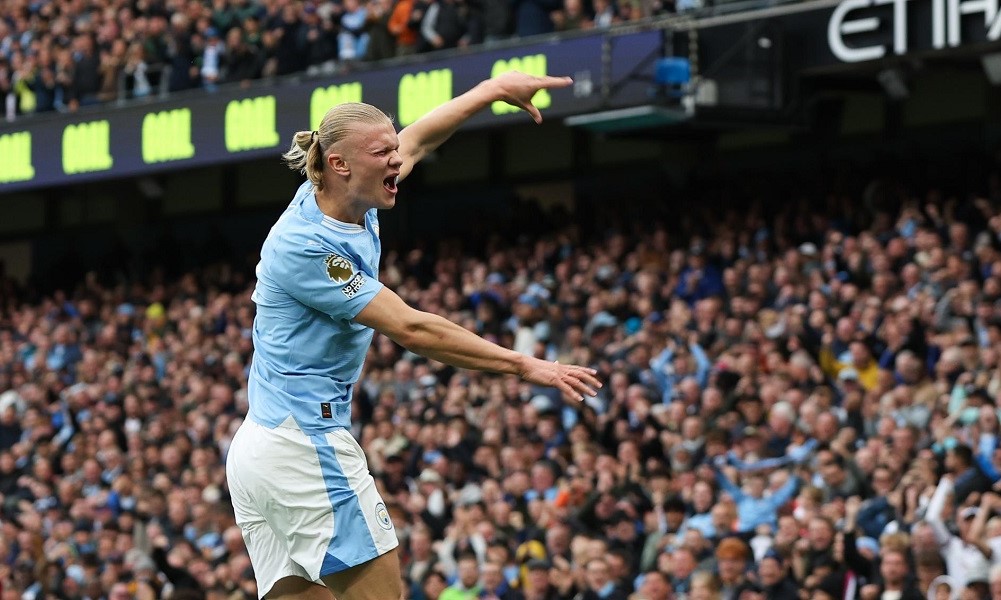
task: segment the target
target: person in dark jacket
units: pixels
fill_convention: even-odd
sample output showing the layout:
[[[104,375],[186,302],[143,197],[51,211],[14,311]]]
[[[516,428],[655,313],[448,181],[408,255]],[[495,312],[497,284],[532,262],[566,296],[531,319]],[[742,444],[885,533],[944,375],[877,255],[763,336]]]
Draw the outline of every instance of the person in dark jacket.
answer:
[[[488,560],[482,566],[480,570],[480,581],[482,588],[480,595],[480,600],[524,600],[524,595],[518,590],[512,587],[508,581],[504,578],[503,569],[503,565]]]
[[[194,63],[195,51],[193,47],[190,27],[188,18],[182,13],[174,13],[171,17],[171,29],[168,41],[168,58],[171,69],[167,88],[172,92],[190,89],[195,87],[198,70]]]
[[[768,550],[759,562],[757,568],[758,576],[764,595],[771,600],[798,600],[798,593],[799,587],[790,579],[782,556],[774,550]]]
[[[100,87],[100,59],[96,51],[93,38],[89,35],[81,35],[74,40],[74,49],[73,56],[74,66],[71,90],[72,90],[71,99],[78,105],[94,104],[98,101],[97,94]]]
[[[550,16],[551,13],[562,8],[562,0],[511,0],[511,11],[514,16],[515,28],[515,36],[523,37],[554,32],[555,26]]]
[[[880,579],[879,583],[866,585],[860,589],[860,599],[865,600],[876,600],[882,598],[885,594],[893,592],[899,593],[898,600],[923,600],[924,596],[915,586],[909,575],[909,560],[906,552],[895,548],[884,548],[881,553],[881,559],[879,569]]]
[[[586,590],[580,596],[581,600],[626,600],[626,595],[616,586],[614,581],[611,577],[611,572],[607,560],[595,557],[585,563]]]
[[[263,69],[264,59],[260,50],[256,47],[247,43],[240,27],[233,27],[227,34],[227,52],[229,56],[228,66],[224,80],[226,82],[241,82],[260,78]]]

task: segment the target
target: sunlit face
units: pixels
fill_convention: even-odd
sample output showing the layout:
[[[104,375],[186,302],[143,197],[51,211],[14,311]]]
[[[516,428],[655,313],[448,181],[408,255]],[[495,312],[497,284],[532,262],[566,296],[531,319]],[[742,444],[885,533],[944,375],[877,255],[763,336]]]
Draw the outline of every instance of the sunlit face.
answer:
[[[340,152],[347,170],[348,196],[349,202],[363,212],[371,208],[388,209],[394,207],[397,190],[396,180],[403,163],[399,150],[399,141],[396,132],[389,120],[380,124],[358,124],[342,141],[335,145],[333,154]]]

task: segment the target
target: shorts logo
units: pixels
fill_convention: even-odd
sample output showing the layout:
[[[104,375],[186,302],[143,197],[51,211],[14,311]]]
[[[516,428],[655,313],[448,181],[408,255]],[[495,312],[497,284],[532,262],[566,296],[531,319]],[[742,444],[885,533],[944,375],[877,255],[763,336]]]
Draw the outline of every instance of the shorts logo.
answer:
[[[380,526],[387,531],[392,529],[393,525],[387,509],[384,503],[381,502],[376,505],[376,514],[377,520]]]
[[[347,298],[353,298],[361,289],[364,284],[365,280],[361,273],[357,273],[342,289],[342,291]]]
[[[336,254],[330,254],[324,260],[328,277],[334,282],[339,284],[343,284],[349,281],[354,274],[353,266],[350,261]]]

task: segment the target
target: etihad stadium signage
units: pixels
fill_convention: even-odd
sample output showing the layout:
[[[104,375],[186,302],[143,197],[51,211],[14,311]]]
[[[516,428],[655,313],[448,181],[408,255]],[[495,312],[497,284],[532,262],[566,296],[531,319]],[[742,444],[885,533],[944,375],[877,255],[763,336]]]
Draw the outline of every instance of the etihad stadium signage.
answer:
[[[942,50],[959,47],[971,43],[997,41],[1001,36],[1001,13],[998,0],[842,0],[831,13],[827,25],[827,41],[831,52],[838,60],[848,63],[876,60],[892,55],[905,55],[917,50]]]

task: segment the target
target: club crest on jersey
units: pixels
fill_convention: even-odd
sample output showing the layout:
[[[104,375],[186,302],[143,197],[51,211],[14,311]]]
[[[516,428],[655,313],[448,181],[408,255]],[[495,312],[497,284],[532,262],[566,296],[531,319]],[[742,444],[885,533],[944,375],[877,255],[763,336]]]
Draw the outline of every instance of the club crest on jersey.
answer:
[[[345,258],[335,254],[330,254],[324,260],[328,277],[334,282],[338,284],[343,284],[348,282],[354,274],[353,264]]]
[[[376,517],[379,524],[382,528],[388,531],[393,527],[391,519],[386,506],[381,502],[376,505]]]

